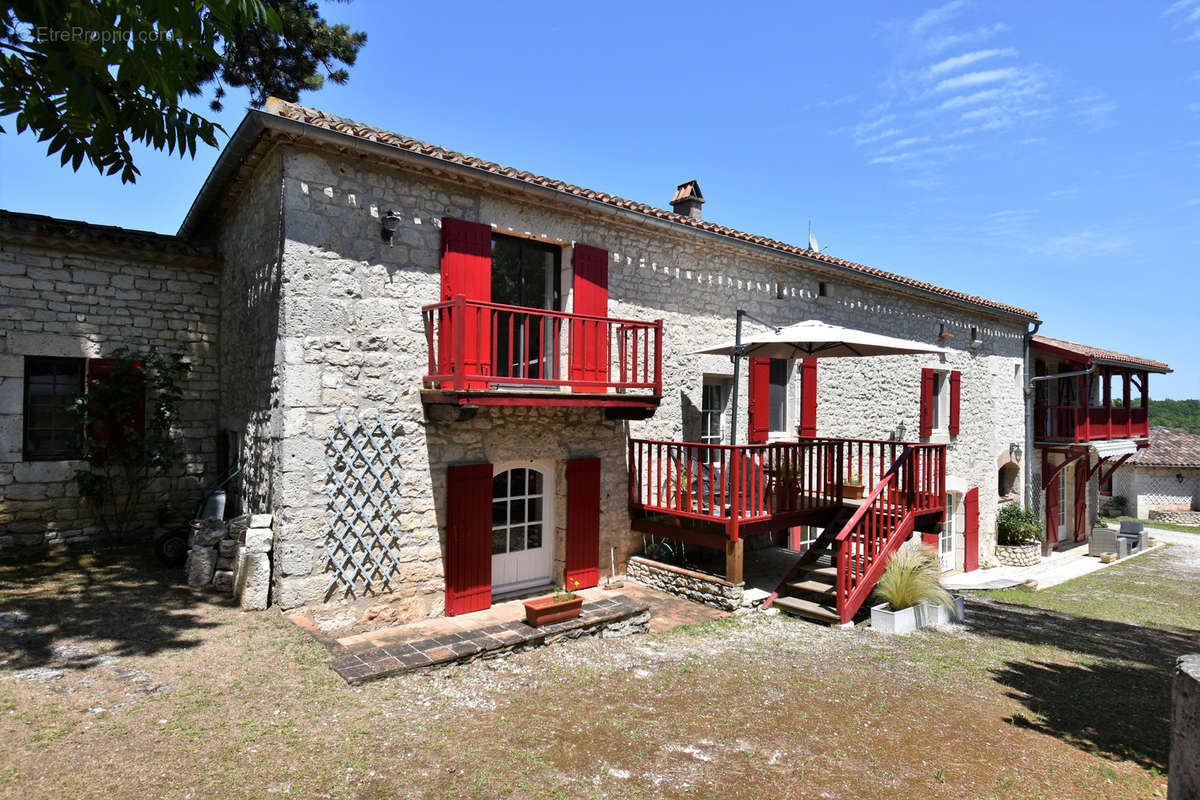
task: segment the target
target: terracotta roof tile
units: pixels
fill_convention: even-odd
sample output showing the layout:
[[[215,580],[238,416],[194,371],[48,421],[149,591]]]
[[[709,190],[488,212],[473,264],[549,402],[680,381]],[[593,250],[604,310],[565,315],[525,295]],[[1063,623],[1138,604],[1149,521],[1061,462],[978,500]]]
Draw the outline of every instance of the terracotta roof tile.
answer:
[[[1084,360],[1098,360],[1106,362],[1113,362],[1148,369],[1152,371],[1168,372],[1172,371],[1167,363],[1121,353],[1091,346],[1045,336],[1039,334],[1032,337],[1032,342],[1034,346],[1042,345],[1074,353]]]
[[[283,118],[354,136],[362,139],[381,142],[407,151],[433,156],[450,162],[517,179],[531,184],[598,201],[612,206],[759,245],[781,252],[848,269],[901,285],[1001,312],[1029,319],[1037,319],[1036,312],[960,292],[775,240],[689,217],[641,203],[577,186],[559,180],[531,174],[388,131],[359,123],[298,104],[271,98],[263,110]]]
[[[1159,466],[1200,467],[1200,435],[1192,434],[1183,429],[1152,426],[1149,431],[1149,447],[1139,450],[1128,462],[1141,466]]]

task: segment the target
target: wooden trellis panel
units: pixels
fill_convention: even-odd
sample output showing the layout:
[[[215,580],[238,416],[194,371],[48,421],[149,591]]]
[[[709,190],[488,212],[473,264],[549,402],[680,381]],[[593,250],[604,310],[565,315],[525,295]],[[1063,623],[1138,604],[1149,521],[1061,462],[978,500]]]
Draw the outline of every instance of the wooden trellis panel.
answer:
[[[401,507],[400,445],[398,438],[403,432],[398,418],[390,419],[378,414],[375,418],[339,417],[326,433],[327,493],[329,508],[326,520],[326,565],[332,575],[326,590],[327,596],[339,587],[347,594],[374,593],[396,588],[393,584],[398,567],[398,544],[393,523]]]

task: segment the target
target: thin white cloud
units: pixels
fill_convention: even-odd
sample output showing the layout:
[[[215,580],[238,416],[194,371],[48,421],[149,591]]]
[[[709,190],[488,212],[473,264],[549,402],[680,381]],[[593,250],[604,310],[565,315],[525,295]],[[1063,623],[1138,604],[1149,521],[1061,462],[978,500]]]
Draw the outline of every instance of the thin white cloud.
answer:
[[[1080,189],[1076,188],[1071,188],[1067,189],[1057,190],[1049,192],[1049,196],[1057,198],[1062,197],[1069,197],[1078,195]]]
[[[856,139],[856,144],[860,146],[876,142],[901,134],[902,130],[895,128],[889,129],[864,138]]]
[[[1200,0],[1178,0],[1163,12],[1163,17],[1174,17],[1173,27],[1191,29],[1191,34],[1184,37],[1183,42],[1200,41]]]
[[[1017,56],[1017,50],[1011,48],[998,48],[974,51],[940,61],[927,69],[927,74],[933,78],[968,66],[990,58]]]
[[[909,32],[914,35],[918,35],[936,26],[949,21],[956,16],[968,4],[963,0],[953,0],[945,5],[924,12],[909,25]]]
[[[1035,252],[1052,257],[1073,259],[1126,249],[1132,244],[1129,238],[1125,236],[1099,233],[1093,230],[1085,230],[1079,232],[1052,237],[1034,247]]]
[[[855,136],[862,136],[872,132],[897,118],[895,114],[885,114],[872,121],[859,124],[854,129]]]
[[[994,99],[1003,95],[1006,90],[999,88],[979,91],[969,95],[961,95],[948,99],[937,106],[937,110],[941,111],[955,109]]]
[[[946,34],[927,41],[924,46],[925,50],[933,55],[952,48],[977,44],[999,34],[1006,32],[1011,29],[1001,22],[993,25],[981,27],[969,32]]]
[[[936,85],[934,90],[938,92],[956,90],[1004,81],[1010,81],[1021,75],[1017,68],[999,69],[971,72],[941,81]]]

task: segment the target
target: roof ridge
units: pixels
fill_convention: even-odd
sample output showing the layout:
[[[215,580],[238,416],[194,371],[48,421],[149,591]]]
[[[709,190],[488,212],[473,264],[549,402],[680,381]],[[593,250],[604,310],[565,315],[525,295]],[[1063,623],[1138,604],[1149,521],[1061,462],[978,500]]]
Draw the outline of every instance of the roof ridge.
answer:
[[[768,237],[749,233],[708,221],[699,220],[642,203],[503,165],[390,131],[358,122],[293,102],[270,98],[262,110],[268,114],[433,157],[596,201],[609,205],[762,246],[785,253],[844,268],[920,290],[1029,319],[1038,319],[1037,312],[951,289],[793,245]]]

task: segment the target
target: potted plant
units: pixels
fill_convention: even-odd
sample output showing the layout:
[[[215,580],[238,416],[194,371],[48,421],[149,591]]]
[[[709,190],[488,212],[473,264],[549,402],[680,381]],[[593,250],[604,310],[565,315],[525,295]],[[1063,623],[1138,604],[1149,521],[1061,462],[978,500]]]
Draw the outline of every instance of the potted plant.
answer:
[[[801,489],[801,476],[796,466],[788,463],[782,463],[776,468],[773,478],[773,487],[775,495],[775,511],[790,511],[796,508]]]
[[[1024,508],[1012,501],[1002,507],[997,516],[997,544],[995,550],[997,559],[1001,564],[1020,567],[1036,565],[1041,559],[1041,543],[1045,537],[1040,516],[1033,508]]]
[[[860,473],[850,473],[845,479],[842,484],[843,490],[842,495],[844,499],[861,499],[864,495],[864,485]],[[829,481],[826,487],[826,493],[830,495],[837,495],[837,482]]]
[[[871,608],[871,624],[874,629],[890,633],[907,633],[927,625],[935,625],[962,618],[962,599],[952,597],[941,585],[938,578],[938,556],[931,548],[910,545],[902,547],[891,556],[873,592],[873,597],[881,602]]]
[[[583,599],[574,590],[579,588],[579,581],[571,578],[572,589],[568,591],[565,586],[555,591],[553,595],[533,599],[523,602],[526,616],[526,623],[532,627],[539,627],[580,617]]]

